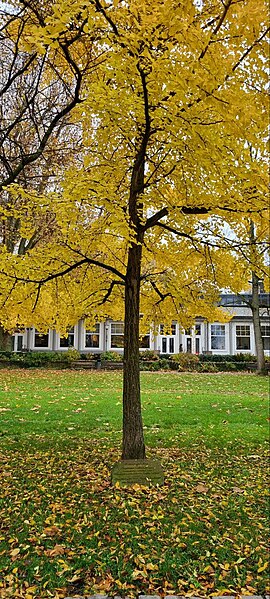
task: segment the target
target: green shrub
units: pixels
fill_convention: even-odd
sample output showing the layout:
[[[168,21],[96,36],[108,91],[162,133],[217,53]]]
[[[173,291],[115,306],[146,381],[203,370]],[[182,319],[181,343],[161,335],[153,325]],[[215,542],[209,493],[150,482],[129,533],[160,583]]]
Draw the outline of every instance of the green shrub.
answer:
[[[172,357],[169,362],[170,369],[173,370],[178,370],[178,366],[179,366],[177,362],[172,360]]]
[[[226,362],[243,363],[256,362],[256,356],[255,356],[251,354],[238,353],[238,354],[233,355],[227,354],[229,355],[219,354],[221,355],[215,354],[200,354],[199,357],[200,362],[216,362],[214,363],[222,362],[222,363]]]
[[[179,366],[181,370],[194,370],[196,366],[199,362],[199,358],[197,355],[188,353],[178,353],[180,354],[175,354],[171,356],[171,361],[175,363]]]
[[[159,361],[153,361],[149,363],[148,364],[148,370],[155,371],[156,371],[160,370],[160,366]]]
[[[0,354],[0,360],[4,360],[5,361],[10,358],[14,355],[13,352],[9,351],[1,351]]]
[[[219,371],[219,367],[215,364],[211,362],[206,362],[198,365],[198,370],[199,372],[210,373],[215,373]]]
[[[143,371],[157,371],[161,369],[159,361],[152,361],[148,360],[150,361],[144,361],[140,362],[140,370]]]
[[[49,352],[42,351],[38,352],[14,353],[10,359],[10,363],[28,368],[29,367],[33,367],[46,366],[50,363],[59,360],[58,353],[54,352]]]
[[[113,351],[105,351],[107,352],[102,352],[100,355],[101,361],[107,361],[118,362],[122,362],[123,360],[123,355]]]
[[[80,357],[80,352],[76,349],[72,347],[71,347],[66,351],[61,353],[61,358],[62,356],[63,361],[70,363],[74,362],[75,361],[80,360],[81,356]]]
[[[237,364],[233,362],[228,362],[227,361],[226,366],[227,371],[237,371]]]
[[[90,361],[97,360],[99,356],[99,354],[88,353],[83,355],[86,357],[83,359]]]
[[[159,362],[159,368],[163,370],[169,370],[170,368],[170,363],[168,359],[164,358],[160,358],[158,364]]]
[[[239,353],[234,356],[235,361],[240,362],[256,362],[256,356],[255,356],[251,354],[247,354]]]
[[[145,371],[149,370],[148,364],[143,362],[140,362],[140,363],[139,367],[140,371]]]
[[[199,361],[204,363],[205,362],[221,362],[232,361],[234,360],[234,356],[230,355],[226,355],[210,354],[200,354],[199,357]]]
[[[140,360],[143,361],[158,361],[159,359],[159,354],[158,354],[153,350],[146,350],[140,352]]]
[[[3,362],[8,362],[10,361],[10,357],[1,354],[0,357],[0,361]]]

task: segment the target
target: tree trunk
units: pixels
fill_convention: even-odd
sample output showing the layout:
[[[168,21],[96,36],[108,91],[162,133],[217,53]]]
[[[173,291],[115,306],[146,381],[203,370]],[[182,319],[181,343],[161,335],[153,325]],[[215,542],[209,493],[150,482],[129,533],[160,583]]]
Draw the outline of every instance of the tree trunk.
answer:
[[[254,333],[256,350],[257,362],[257,373],[265,373],[265,359],[264,352],[262,335],[261,330],[259,308],[259,279],[256,273],[252,272],[252,299],[251,306],[253,318]]]
[[[0,325],[0,351],[11,351],[12,349],[12,335],[8,332]]]
[[[139,348],[139,330],[140,308],[140,284],[141,264],[142,248],[141,244],[132,244],[129,250],[125,290],[125,321],[124,340],[125,338],[124,353],[123,390],[123,437],[122,460],[137,459],[145,459],[145,449],[141,408],[140,389]]]

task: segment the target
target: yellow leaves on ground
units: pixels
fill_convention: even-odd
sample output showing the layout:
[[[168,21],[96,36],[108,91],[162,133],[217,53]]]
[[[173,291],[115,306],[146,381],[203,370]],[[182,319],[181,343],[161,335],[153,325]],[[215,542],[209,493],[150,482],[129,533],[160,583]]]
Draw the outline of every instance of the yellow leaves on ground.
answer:
[[[7,492],[3,522],[11,531],[16,528],[17,533],[10,536],[7,551],[5,541],[1,538],[1,557],[4,561],[3,582],[0,588],[0,596],[6,599],[11,590],[15,598],[18,588],[23,588],[23,596],[36,599],[58,593],[59,597],[81,593],[118,593],[122,590],[131,595],[143,592],[191,595],[194,591],[194,571],[196,575],[196,591],[214,596],[234,590],[244,594],[262,592],[268,565],[266,558],[266,531],[259,530],[258,525],[264,522],[263,497],[260,487],[264,474],[262,466],[258,467],[266,456],[263,449],[257,448],[258,463],[223,448],[222,467],[216,451],[200,446],[188,449],[170,448],[152,451],[166,462],[166,481],[163,487],[144,488],[138,485],[125,489],[112,488],[107,480],[108,471],[103,464],[105,450],[107,460],[115,459],[115,448],[98,448],[87,440],[74,447],[61,451],[30,451],[21,456],[13,448],[6,457],[13,466],[13,479],[7,479]],[[240,483],[244,470],[249,492],[246,496],[231,496],[231,478]],[[86,473],[92,460],[95,466],[91,476],[91,487]],[[203,492],[202,469],[207,473],[207,493]],[[61,541],[55,541],[55,534],[61,532]],[[40,480],[40,489],[36,485],[36,474]],[[52,521],[61,522],[61,530]],[[20,485],[20,494],[16,495],[17,485]],[[17,524],[22,517],[23,528]]]

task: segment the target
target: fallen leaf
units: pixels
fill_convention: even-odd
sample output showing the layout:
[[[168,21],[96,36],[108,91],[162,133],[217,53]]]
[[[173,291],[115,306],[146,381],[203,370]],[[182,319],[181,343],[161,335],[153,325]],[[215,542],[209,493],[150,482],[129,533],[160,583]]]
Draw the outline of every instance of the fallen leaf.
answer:
[[[200,493],[207,493],[209,489],[209,488],[202,483],[200,483],[195,487],[195,491],[196,491]]]
[[[61,545],[58,545],[56,544],[53,549],[45,550],[44,553],[49,557],[53,557],[57,556],[62,555],[65,553],[65,547]]]
[[[17,548],[13,549],[10,553],[11,557],[16,557],[20,552],[20,548]]]

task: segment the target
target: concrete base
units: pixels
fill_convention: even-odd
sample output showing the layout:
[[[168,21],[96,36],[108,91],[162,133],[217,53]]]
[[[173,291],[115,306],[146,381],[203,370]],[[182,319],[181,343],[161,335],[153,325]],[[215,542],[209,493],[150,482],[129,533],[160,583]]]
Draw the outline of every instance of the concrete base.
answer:
[[[160,462],[157,460],[150,460],[124,460],[115,464],[112,470],[112,483],[115,484],[117,483],[121,486],[131,486],[135,484],[146,486],[159,484],[160,485],[164,484],[164,474]]]

